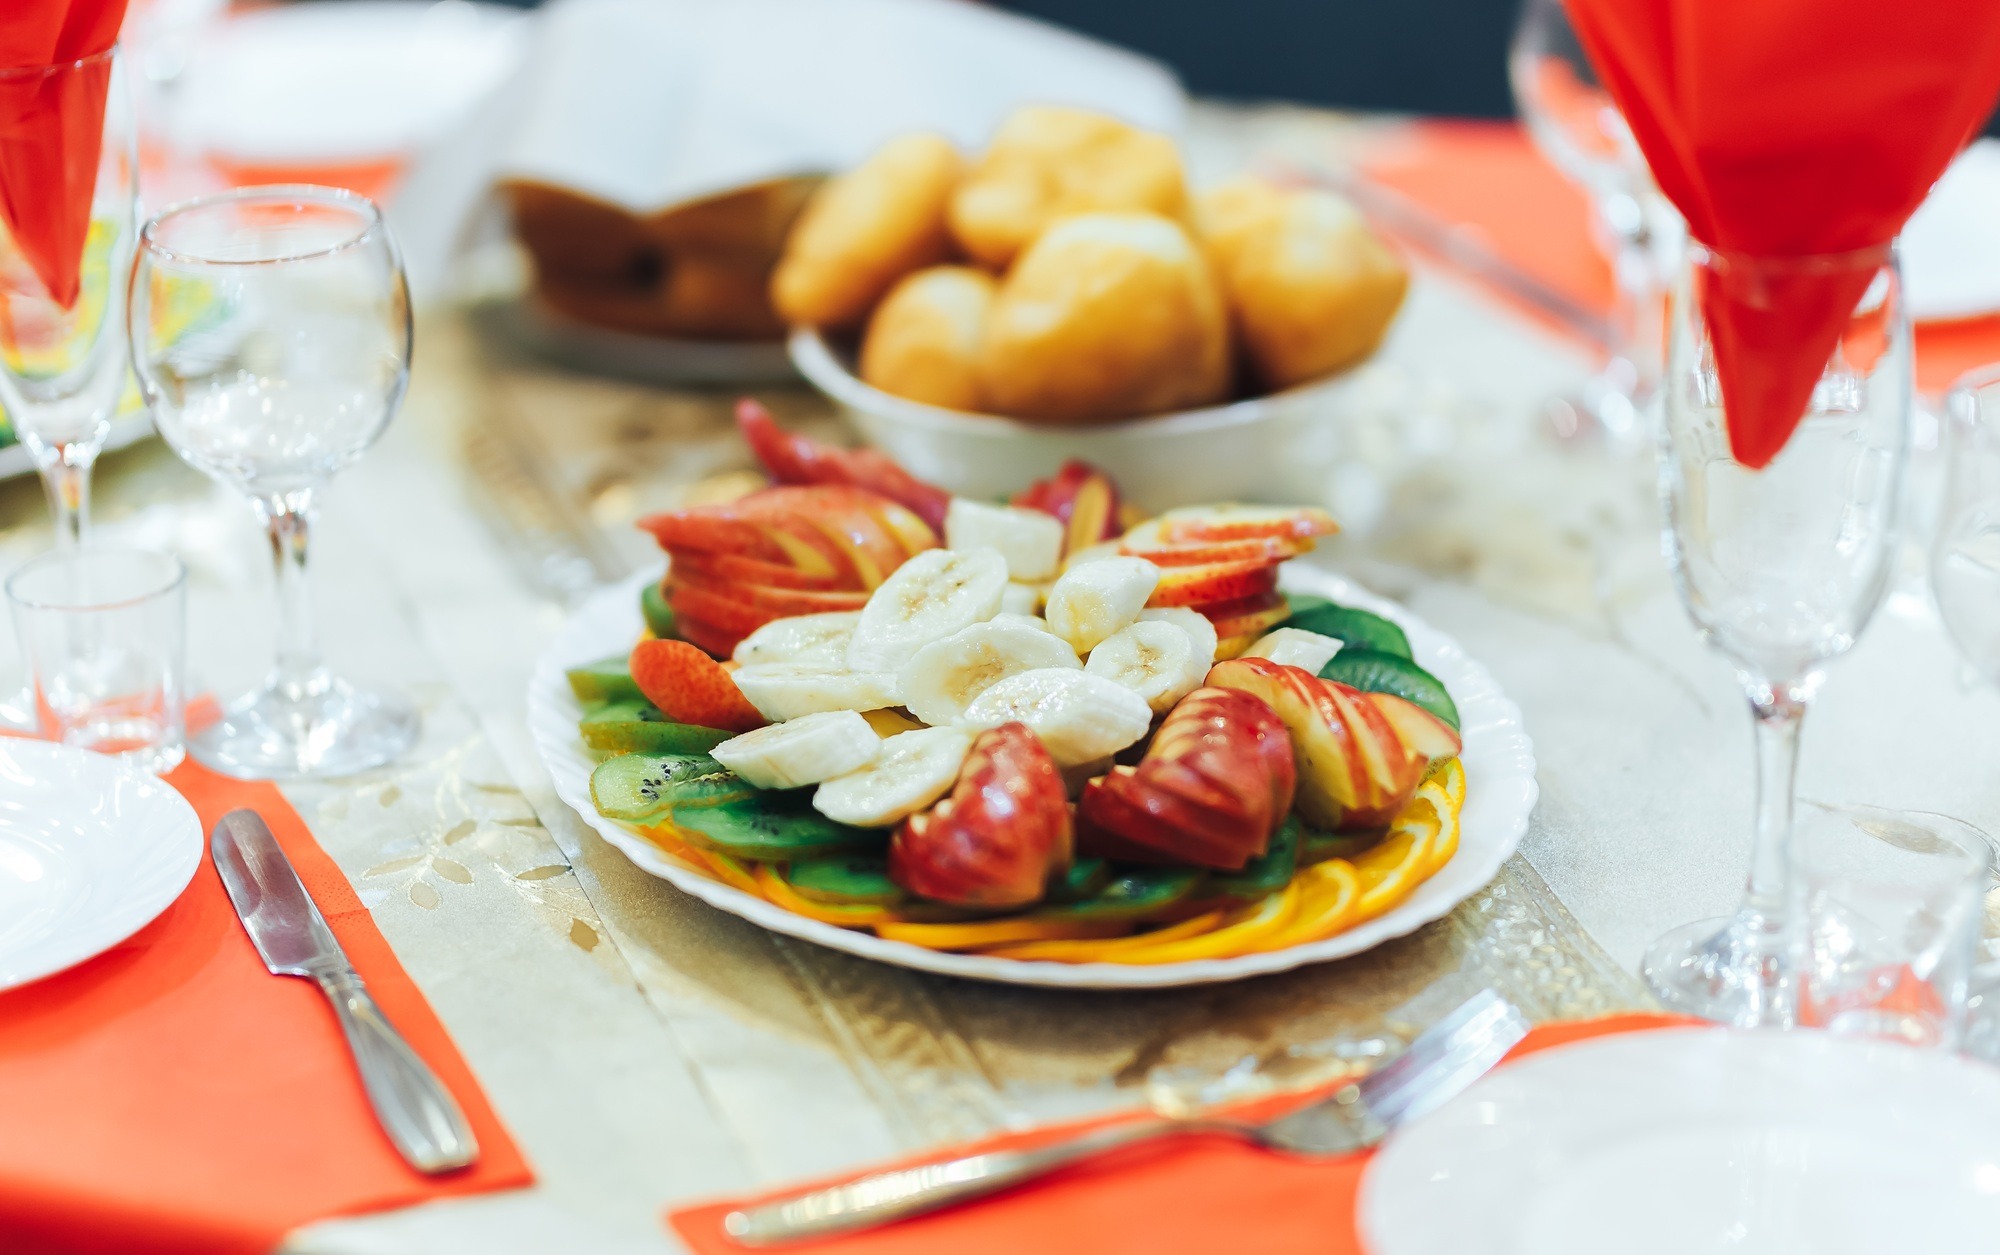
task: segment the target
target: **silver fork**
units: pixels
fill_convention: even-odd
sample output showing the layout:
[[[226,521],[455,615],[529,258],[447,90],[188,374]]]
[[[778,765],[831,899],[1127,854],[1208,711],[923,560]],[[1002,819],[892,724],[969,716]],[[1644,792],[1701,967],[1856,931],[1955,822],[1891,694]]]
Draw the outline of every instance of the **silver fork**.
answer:
[[[1528,1031],[1522,1013],[1491,990],[1482,991],[1431,1026],[1394,1060],[1317,1103],[1270,1122],[1250,1123],[1199,1117],[1150,1119],[1121,1123],[1033,1149],[988,1152],[878,1173],[727,1214],[723,1230],[739,1245],[757,1247],[873,1227],[980,1197],[1039,1177],[1068,1164],[1126,1146],[1193,1133],[1233,1135],[1270,1150],[1312,1157],[1339,1155],[1377,1144],[1392,1128],[1445,1102],[1495,1065]]]

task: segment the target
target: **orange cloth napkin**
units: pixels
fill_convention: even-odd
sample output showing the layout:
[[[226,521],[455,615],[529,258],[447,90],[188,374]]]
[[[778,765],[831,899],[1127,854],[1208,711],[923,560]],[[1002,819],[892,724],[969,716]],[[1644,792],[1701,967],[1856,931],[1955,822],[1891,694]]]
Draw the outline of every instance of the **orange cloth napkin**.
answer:
[[[0,1250],[9,1255],[247,1255],[274,1249],[290,1229],[324,1218],[527,1184],[533,1176],[423,996],[409,978],[346,880],[275,786],[226,779],[189,762],[167,777],[201,817],[204,834],[224,812],[245,805],[262,813],[382,1008],[448,1085],[473,1125],[482,1153],[476,1166],[442,1179],[425,1178],[402,1163],[374,1121],[333,1015],[310,982],[269,975],[249,942],[206,855],[188,890],[158,919],[120,946],[75,969],[0,995]]]
[[[1769,258],[1838,253],[1884,244],[1898,234],[1953,157],[1991,112],[2000,89],[2000,7],[1987,0],[1930,0],[1912,5],[1858,0],[1566,0],[1566,8],[1595,69],[1625,117],[1662,191],[1681,212],[1694,239],[1726,252]],[[1771,277],[1727,268],[1708,273],[1697,294],[1710,328],[1734,458],[1751,468],[1765,466],[1786,443],[1872,274],[1851,272]]]
[[[1591,308],[1609,311],[1614,294],[1610,268],[1592,240],[1589,205],[1582,191],[1560,175],[1514,123],[1443,119],[1423,121],[1403,130],[1363,163],[1368,178],[1392,189],[1441,220],[1471,228],[1494,253],[1568,297]],[[2000,315],[1918,325],[1916,332],[1917,385],[1926,392],[1941,393],[1963,372],[2000,359]]]
[[[51,297],[67,309],[75,304],[100,152],[111,65],[107,61],[37,76],[0,78],[0,211],[13,238]],[[0,68],[56,67],[98,55],[112,46],[124,16],[127,0],[16,0],[0,20]]]
[[[787,1247],[816,1255],[1087,1255],[1209,1255],[1236,1250],[1265,1255],[1361,1255],[1364,1249],[1355,1230],[1356,1197],[1370,1151],[1321,1162],[1272,1154],[1227,1137],[1185,1137],[1092,1161],[1004,1195],[876,1230]],[[1691,1021],[1660,1015],[1630,1015],[1536,1028],[1509,1058],[1603,1034],[1679,1025]],[[744,1252],[721,1232],[722,1216],[754,1198],[701,1204],[670,1213],[670,1223],[696,1255],[740,1255]],[[1001,1136],[956,1149],[964,1153],[1029,1145],[1111,1120],[1097,1120]],[[796,1185],[763,1197],[793,1193]],[[911,1162],[936,1158],[932,1151]]]

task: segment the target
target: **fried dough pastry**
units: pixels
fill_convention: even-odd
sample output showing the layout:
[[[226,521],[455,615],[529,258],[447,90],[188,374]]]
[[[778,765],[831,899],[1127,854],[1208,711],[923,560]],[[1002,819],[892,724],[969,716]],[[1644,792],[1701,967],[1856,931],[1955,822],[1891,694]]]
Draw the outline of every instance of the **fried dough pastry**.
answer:
[[[949,141],[935,134],[912,134],[892,140],[854,170],[825,182],[812,196],[789,237],[772,281],[772,299],[777,309],[790,323],[829,327],[856,324],[897,280],[914,270],[946,260],[951,251],[945,209],[961,172],[962,160]]]
[[[985,265],[1003,270],[1050,222],[1070,213],[1142,209],[1184,222],[1189,210],[1183,167],[1173,142],[1164,136],[1139,130],[1106,115],[1069,107],[1033,106],[1016,111],[1001,127],[988,149],[956,190],[950,205],[951,230],[963,251]]]
[[[860,377],[875,388],[913,400],[956,410],[979,412],[984,403],[978,363],[984,330],[997,285],[991,274],[975,268],[949,265],[925,269],[904,278],[877,307],[869,323],[860,356]]]
[[[1110,420],[1208,404],[1223,398],[1231,383],[1230,338],[1224,299],[1205,257],[1178,223],[1156,214],[1124,212],[1079,215],[1058,220],[1027,248],[1000,287],[989,314],[981,358],[985,397],[995,412],[1031,420],[1072,423]]]
[[[1365,358],[1379,345],[1406,292],[1409,274],[1397,256],[1371,230],[1351,202],[1324,191],[1283,189],[1247,178],[1215,189],[1198,198],[1197,221],[1227,295],[1244,353],[1258,382],[1275,391],[1330,374]]]

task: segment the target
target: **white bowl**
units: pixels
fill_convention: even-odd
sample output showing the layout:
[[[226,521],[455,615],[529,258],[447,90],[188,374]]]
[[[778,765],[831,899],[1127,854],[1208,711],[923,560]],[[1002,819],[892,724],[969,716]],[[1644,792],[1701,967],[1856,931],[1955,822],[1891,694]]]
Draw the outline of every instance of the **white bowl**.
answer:
[[[913,474],[966,497],[1003,497],[1054,471],[1066,458],[1081,458],[1111,473],[1125,496],[1150,512],[1199,502],[1239,500],[1290,503],[1319,500],[1338,450],[1340,416],[1354,387],[1352,371],[1276,394],[1206,408],[1084,426],[1057,426],[944,409],[887,394],[859,380],[846,359],[812,328],[794,330],[788,348],[797,370],[846,412],[869,444],[882,448]]]

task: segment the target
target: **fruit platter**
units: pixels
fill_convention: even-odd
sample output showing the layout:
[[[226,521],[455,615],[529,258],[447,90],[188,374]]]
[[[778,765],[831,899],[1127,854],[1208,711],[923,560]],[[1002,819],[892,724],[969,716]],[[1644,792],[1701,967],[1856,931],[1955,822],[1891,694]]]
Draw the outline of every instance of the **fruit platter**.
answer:
[[[1016,983],[1116,989],[1234,979],[1355,953],[1436,919],[1486,884],[1517,845],[1536,797],[1533,754],[1516,708],[1459,646],[1396,606],[1320,568],[1294,563],[1337,525],[1319,509],[1218,504],[1135,518],[1103,471],[1074,462],[1002,502],[959,499],[913,478],[878,451],[837,449],[786,433],[749,401],[737,417],[773,486],[641,520],[666,552],[669,566],[597,593],[543,654],[530,687],[530,725],[561,797],[637,865],[701,899],[773,930],[907,967]]]

